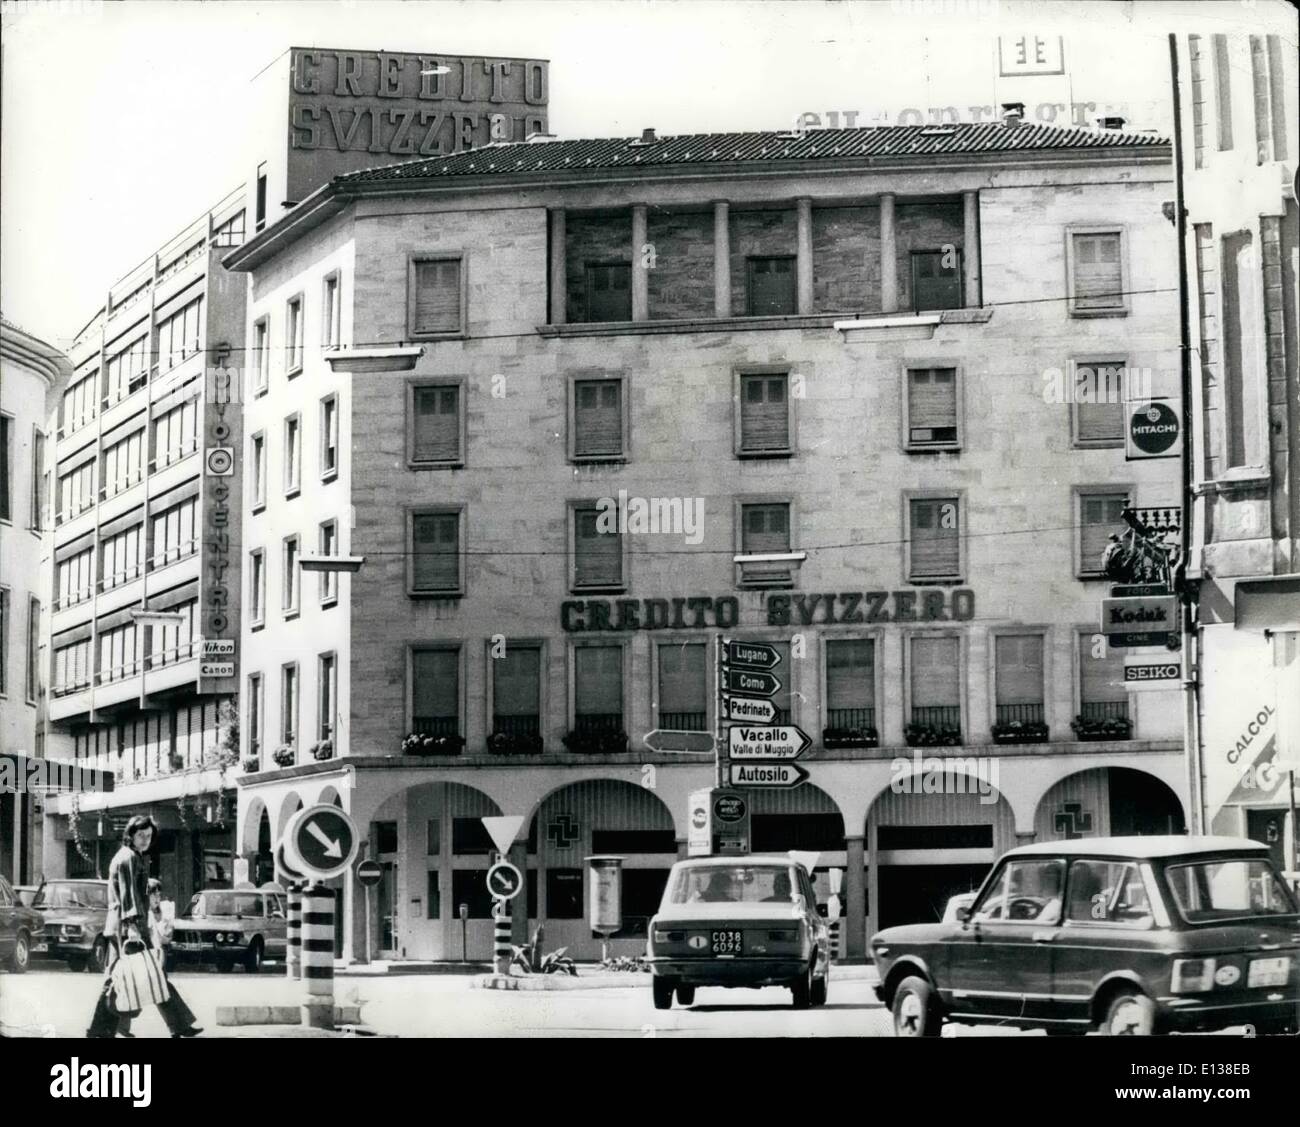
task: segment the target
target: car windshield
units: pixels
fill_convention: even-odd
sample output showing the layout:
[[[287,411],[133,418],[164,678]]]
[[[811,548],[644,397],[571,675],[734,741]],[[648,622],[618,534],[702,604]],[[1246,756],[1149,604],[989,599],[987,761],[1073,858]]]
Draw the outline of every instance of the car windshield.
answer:
[[[686,867],[678,871],[672,884],[667,902],[673,904],[696,903],[738,903],[769,902],[790,904],[794,901],[794,886],[789,868],[770,866],[737,865],[731,866]]]
[[[48,883],[39,891],[33,903],[34,907],[53,909],[107,909],[107,891],[105,886],[96,884],[60,883]]]
[[[1297,913],[1296,902],[1267,859],[1257,858],[1170,865],[1165,872],[1179,911],[1188,923],[1214,922],[1245,917],[1292,915]]]
[[[198,893],[193,898],[186,916],[196,919],[220,917],[251,916],[261,917],[263,913],[261,897],[257,895],[226,892]]]

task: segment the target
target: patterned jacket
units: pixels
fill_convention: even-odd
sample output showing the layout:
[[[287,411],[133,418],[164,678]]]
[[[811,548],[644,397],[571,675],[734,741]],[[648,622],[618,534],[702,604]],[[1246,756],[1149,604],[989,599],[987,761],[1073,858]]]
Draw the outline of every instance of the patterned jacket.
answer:
[[[147,890],[148,876],[146,859],[124,844],[114,856],[110,864],[108,876],[108,910],[104,929],[105,935],[125,938],[127,923],[133,921],[138,925],[144,944],[151,945],[147,917],[149,912]]]

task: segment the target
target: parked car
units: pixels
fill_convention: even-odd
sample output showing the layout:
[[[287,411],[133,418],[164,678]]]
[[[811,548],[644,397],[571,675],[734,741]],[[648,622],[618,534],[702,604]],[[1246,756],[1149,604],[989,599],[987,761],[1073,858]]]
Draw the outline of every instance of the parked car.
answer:
[[[251,972],[259,970],[267,956],[284,960],[287,948],[287,918],[284,894],[268,891],[206,889],[194,895],[185,913],[176,919],[172,941],[168,949],[169,958],[177,962],[210,962],[226,973],[239,961]]]
[[[31,907],[36,895],[39,890],[39,886],[26,886],[12,885],[17,900],[22,906]]]
[[[16,973],[22,973],[27,970],[33,953],[44,949],[45,941],[43,920],[40,913],[20,903],[13,888],[5,878],[0,877],[0,963]]]
[[[970,892],[953,895],[948,901],[941,922],[946,923],[958,922],[959,917],[958,912],[963,908],[969,908],[974,901],[976,893]]]
[[[675,994],[680,1005],[692,1005],[697,986],[756,987],[775,985],[790,987],[796,1009],[825,1004],[830,975],[828,923],[818,914],[816,895],[807,871],[788,856],[701,857],[677,862],[671,871],[660,906],[648,926],[647,959],[651,967],[654,1005],[660,1009],[670,1009]]]
[[[969,908],[959,908],[956,921],[888,928],[872,938],[870,947],[881,979],[875,993],[892,1011],[897,1036],[936,1036],[945,1021],[1045,1029],[1050,1034],[1080,1034],[1096,1028],[1109,1035],[1219,1029],[1248,1023],[1261,1033],[1295,1029],[1300,1009],[1300,910],[1262,843],[1227,837],[1154,836],[1049,842],[1012,849],[997,863]]]
[[[39,888],[32,905],[43,917],[48,945],[45,958],[66,962],[73,971],[89,970],[102,974],[107,965],[108,947],[104,934],[108,903],[108,881],[93,879],[57,879],[44,882]]]

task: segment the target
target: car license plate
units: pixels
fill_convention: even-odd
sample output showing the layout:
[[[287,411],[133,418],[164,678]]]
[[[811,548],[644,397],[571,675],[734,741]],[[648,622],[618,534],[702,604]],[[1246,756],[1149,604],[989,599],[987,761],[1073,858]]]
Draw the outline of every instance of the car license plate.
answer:
[[[742,934],[739,930],[728,930],[726,931],[712,931],[711,936],[711,950],[714,955],[738,955],[743,953]]]
[[[1284,986],[1288,978],[1289,964],[1289,957],[1272,958],[1251,960],[1248,973],[1248,987]]]
[[[37,942],[32,944],[31,951],[34,953],[43,953],[48,951],[49,947],[48,943],[44,942]]]

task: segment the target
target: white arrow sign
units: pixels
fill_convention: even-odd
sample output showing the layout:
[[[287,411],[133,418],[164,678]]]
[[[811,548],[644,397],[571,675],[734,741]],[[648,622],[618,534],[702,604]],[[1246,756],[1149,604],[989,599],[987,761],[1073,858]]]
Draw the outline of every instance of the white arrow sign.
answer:
[[[323,845],[327,856],[335,858],[341,858],[343,854],[338,841],[329,837],[316,823],[309,823],[306,830]]]
[[[729,754],[732,759],[757,760],[794,760],[812,743],[802,730],[794,726],[753,726],[735,725],[729,729]]]
[[[769,699],[758,699],[739,697],[728,697],[728,718],[732,720],[746,721],[765,725],[775,719],[777,712],[774,702]]]
[[[734,762],[729,765],[730,782],[733,787],[768,787],[789,788],[801,784],[810,774],[799,764],[767,761],[750,763]]]
[[[523,816],[496,816],[480,818],[483,824],[487,830],[498,850],[503,855],[508,853],[510,846],[514,841],[523,821]]]

